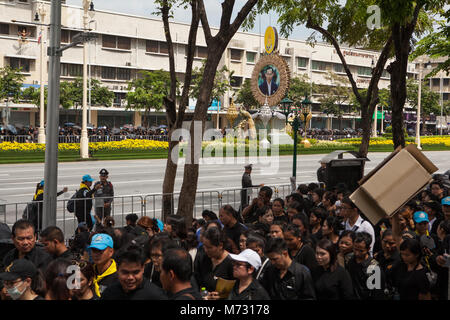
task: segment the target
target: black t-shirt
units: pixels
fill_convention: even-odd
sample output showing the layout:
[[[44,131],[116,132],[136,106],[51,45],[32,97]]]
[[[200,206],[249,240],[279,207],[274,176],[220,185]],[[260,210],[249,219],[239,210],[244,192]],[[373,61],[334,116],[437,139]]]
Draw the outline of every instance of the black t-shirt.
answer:
[[[238,222],[236,222],[236,224],[230,228],[228,227],[224,227],[224,230],[228,238],[230,238],[236,245],[238,249],[239,247],[239,242],[240,236],[243,232],[247,230],[247,228]]]
[[[258,280],[254,279],[249,286],[240,293],[239,292],[239,279],[235,284],[227,300],[270,300],[270,296],[264,288],[259,282]]]
[[[167,297],[162,289],[150,282],[144,277],[142,282],[138,288],[134,290],[129,292],[125,292],[122,287],[122,286],[118,280],[111,285],[103,292],[100,300],[167,300]]]
[[[397,289],[400,296],[400,300],[418,300],[419,294],[425,294],[430,292],[430,284],[426,275],[427,270],[424,266],[421,270],[417,270],[417,266],[414,270],[410,271],[407,270],[407,265],[401,261],[394,265],[391,275],[392,279],[392,282]]]
[[[303,245],[300,249],[296,254],[295,256],[292,256],[290,252],[292,260],[297,262],[307,267],[310,271],[312,273],[316,270],[318,266],[314,251],[309,245],[303,244]]]
[[[178,292],[174,294],[168,294],[169,300],[202,300],[202,298],[199,292],[194,289],[195,288],[190,287],[190,288],[185,289]]]
[[[316,296],[318,300],[350,300],[354,298],[352,282],[351,278],[349,274],[345,269],[338,265],[334,271],[328,270],[325,271],[322,267],[318,267],[314,272],[313,271]]]
[[[228,280],[236,280],[233,276],[233,261],[229,255],[219,264],[214,268],[211,260],[203,250],[198,252],[194,264],[194,275],[199,288],[205,287],[208,292],[216,291],[216,283],[218,277]]]
[[[146,264],[144,270],[144,277],[148,279],[149,279],[149,281],[153,283],[157,286],[161,288],[162,288],[162,285],[160,279],[160,272],[155,270],[152,262]]]

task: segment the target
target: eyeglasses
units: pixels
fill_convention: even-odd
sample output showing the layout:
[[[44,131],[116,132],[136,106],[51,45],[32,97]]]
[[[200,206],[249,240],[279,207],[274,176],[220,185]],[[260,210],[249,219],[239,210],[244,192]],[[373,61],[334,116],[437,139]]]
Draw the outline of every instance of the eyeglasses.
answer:
[[[71,261],[72,265],[76,265],[81,269],[85,268],[88,264],[88,262],[84,260],[73,260]]]

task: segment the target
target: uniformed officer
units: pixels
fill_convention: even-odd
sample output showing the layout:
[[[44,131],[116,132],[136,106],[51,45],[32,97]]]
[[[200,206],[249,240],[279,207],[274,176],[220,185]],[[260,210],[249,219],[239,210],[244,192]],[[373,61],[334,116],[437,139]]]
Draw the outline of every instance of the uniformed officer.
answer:
[[[249,164],[244,167],[245,169],[244,173],[242,177],[242,181],[241,200],[241,210],[243,210],[249,203],[249,198],[252,192],[251,188],[256,187],[261,187],[265,185],[263,184],[257,185],[253,185],[251,180],[252,164]]]
[[[109,173],[106,169],[101,169],[99,179],[101,180],[95,183],[94,188],[96,191],[93,198],[102,198],[100,199],[95,199],[95,213],[98,218],[102,221],[106,217],[110,216],[111,212],[111,205],[113,201],[114,193],[113,186],[111,182],[107,181]],[[97,185],[100,185],[97,190],[96,187]]]

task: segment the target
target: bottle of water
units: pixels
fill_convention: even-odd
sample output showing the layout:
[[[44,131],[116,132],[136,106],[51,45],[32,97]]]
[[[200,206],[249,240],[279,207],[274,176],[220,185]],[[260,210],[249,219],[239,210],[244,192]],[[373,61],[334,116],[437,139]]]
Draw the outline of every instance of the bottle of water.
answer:
[[[205,287],[202,287],[201,290],[201,296],[203,300],[207,300],[208,291],[207,291]]]

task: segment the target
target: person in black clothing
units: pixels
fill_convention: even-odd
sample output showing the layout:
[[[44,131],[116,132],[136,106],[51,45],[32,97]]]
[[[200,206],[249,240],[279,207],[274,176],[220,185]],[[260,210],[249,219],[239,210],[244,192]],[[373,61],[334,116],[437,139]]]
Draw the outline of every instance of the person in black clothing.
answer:
[[[163,258],[163,252],[171,248],[178,248],[179,246],[176,240],[171,240],[169,234],[165,232],[155,235],[150,244],[150,257],[151,261],[145,265],[144,271],[144,275],[149,281],[162,288],[162,285],[160,279],[160,275]]]
[[[259,254],[250,249],[246,249],[238,255],[229,254],[233,260],[233,275],[237,280],[227,300],[270,300],[268,293],[254,277],[254,273],[261,267],[261,260]]]
[[[284,239],[286,243],[289,250],[289,254],[292,260],[307,267],[312,274],[316,270],[317,266],[314,249],[308,245],[304,243],[300,229],[295,225],[289,224],[284,231]]]
[[[106,288],[101,296],[101,300],[167,300],[167,297],[162,289],[144,278],[144,259],[141,251],[138,247],[131,246],[117,258],[117,263],[118,267],[117,271],[118,275],[118,280]]]
[[[61,229],[55,226],[50,226],[43,230],[40,236],[40,241],[44,246],[46,251],[51,255],[52,255],[53,259],[62,258],[66,259],[70,261],[76,259],[77,255],[71,252],[67,247],[64,240],[64,235]]]
[[[72,298],[75,300],[99,300],[98,296],[94,292],[95,290],[93,280],[94,282],[95,273],[94,266],[90,262],[82,260],[74,260],[71,262],[79,267],[80,275],[80,283],[79,288],[72,289]]]
[[[315,208],[310,214],[309,219],[310,233],[313,238],[315,243],[322,239],[322,227],[324,222],[328,215],[325,209],[318,207],[320,208]]]
[[[244,167],[245,169],[244,173],[242,177],[242,181],[241,200],[241,208],[240,206],[241,211],[247,207],[249,202],[249,196],[252,192],[251,188],[256,187],[260,187],[264,186],[263,184],[257,185],[253,185],[251,178],[252,167],[252,163]]]
[[[374,257],[378,262],[381,268],[386,275],[386,286],[390,293],[394,292],[393,291],[393,285],[390,281],[390,277],[389,275],[391,271],[393,266],[400,261],[400,254],[398,250],[396,242],[394,238],[393,233],[391,229],[386,229],[382,234],[381,238],[381,242],[382,250],[376,253]]]
[[[346,269],[351,276],[355,297],[360,300],[383,300],[385,297],[384,293],[385,285],[385,274],[379,266],[379,264],[370,254],[370,245],[372,241],[371,235],[366,232],[359,232],[355,234],[355,238],[353,242],[353,249],[354,255],[350,259],[346,267]],[[367,281],[377,271],[379,276],[375,277],[374,281]],[[374,286],[369,288],[368,283]]]
[[[274,221],[278,221],[280,220],[286,222],[284,223],[288,223],[288,218],[285,212],[285,201],[281,198],[277,198],[273,200],[272,205],[272,212],[274,216]]]
[[[351,278],[347,271],[337,263],[337,252],[336,247],[329,239],[321,239],[316,246],[316,257],[318,266],[313,275],[316,293],[318,300],[350,300],[354,298]]]
[[[250,233],[247,239],[246,246],[247,248],[257,252],[260,257],[261,261],[261,267],[252,275],[256,278],[255,279],[259,280],[263,277],[265,272],[270,265],[270,260],[266,257],[264,253],[265,245],[265,238],[264,238],[258,234],[254,233]]]
[[[42,271],[44,271],[52,259],[50,255],[42,248],[36,245],[36,233],[33,225],[30,221],[22,219],[13,224],[12,231],[12,238],[15,248],[10,250],[4,257],[2,263],[4,268],[11,264],[14,260],[23,258],[33,262],[36,267]]]
[[[193,273],[191,256],[184,248],[174,248],[164,251],[160,277],[162,288],[167,292],[169,300],[202,300],[202,298],[198,291],[193,288],[191,282],[191,278]]]
[[[254,223],[258,218],[256,215],[256,210],[265,206],[271,206],[271,200],[273,192],[271,188],[267,186],[264,186],[259,190],[258,197],[254,198],[251,204],[244,209],[243,208],[242,215],[244,219],[244,223]]]
[[[28,205],[24,212],[24,218],[25,218],[33,222],[36,232],[39,233],[42,229],[43,208],[44,192],[44,180],[37,184],[34,196],[33,197],[32,203],[37,202],[36,206],[32,206],[30,211]],[[61,191],[57,193],[57,197],[67,192],[69,188],[65,187]]]
[[[128,214],[125,219],[126,219],[126,226],[124,227],[124,231],[133,233],[137,225],[136,224],[139,218],[136,213],[130,213],[132,214]]]
[[[227,280],[236,280],[233,276],[233,266],[231,257],[229,256],[229,252],[224,249],[227,241],[227,238],[224,232],[215,227],[210,227],[203,232],[201,237],[203,245],[203,250],[198,251],[197,255],[194,262],[194,277],[199,288],[205,287],[209,294],[208,299],[218,299],[219,296],[216,288],[218,277]]]
[[[426,274],[427,270],[421,263],[422,255],[422,250],[419,241],[407,238],[403,240],[400,246],[401,260],[394,265],[390,274],[391,280],[389,280],[393,283],[398,294],[397,298],[401,300],[431,300],[430,285]]]
[[[95,188],[91,190],[92,182],[94,181],[90,175],[83,175],[79,190],[77,190],[74,201],[74,212],[77,219],[78,223],[86,222],[89,230],[92,230],[93,224],[91,216],[92,202],[92,197],[96,190]],[[99,184],[95,187],[98,189],[102,186]]]
[[[437,236],[438,240],[436,243],[435,255],[432,256],[430,260],[430,264],[433,271],[437,272],[437,281],[435,291],[438,300],[448,300],[448,284],[449,272],[448,263],[450,263],[450,220],[442,220],[437,229]]]
[[[220,209],[219,214],[219,218],[224,227],[223,230],[228,238],[232,239],[237,248],[239,248],[239,241],[240,235],[249,228],[246,227],[238,221],[238,215],[240,214],[229,205],[225,205]]]
[[[280,238],[273,238],[268,241],[265,249],[265,253],[270,260],[271,265],[265,273],[263,278],[261,279],[261,283],[273,300],[315,300],[316,298],[314,286],[311,274],[306,267],[292,260],[289,256],[288,249],[285,241]]]
[[[326,186],[327,184],[327,172],[326,163],[322,162],[321,161],[321,166],[317,171],[317,181],[319,182],[323,182]]]

